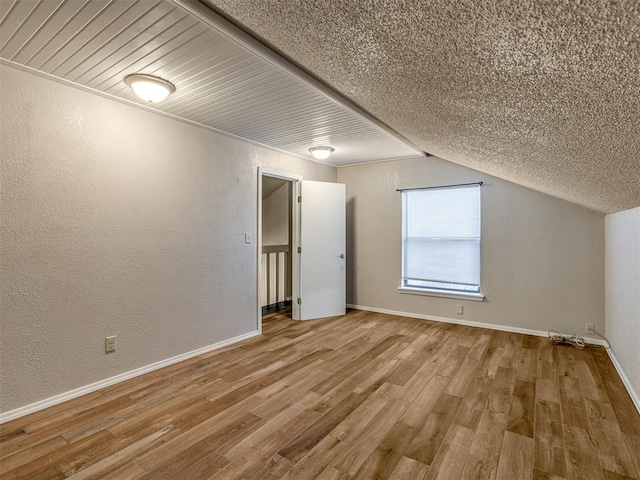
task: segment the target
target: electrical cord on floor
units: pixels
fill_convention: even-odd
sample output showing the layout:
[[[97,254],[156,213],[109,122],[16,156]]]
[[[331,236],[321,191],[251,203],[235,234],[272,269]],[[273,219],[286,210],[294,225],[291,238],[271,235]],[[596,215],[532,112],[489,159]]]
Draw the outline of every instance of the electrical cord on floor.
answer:
[[[548,330],[548,336],[549,342],[554,345],[563,344],[568,344],[578,349],[584,349],[586,344],[585,340],[581,337],[577,335],[567,336],[563,335],[558,332],[554,330]]]
[[[579,335],[566,336],[554,330],[548,330],[548,339],[550,343],[554,345],[563,344],[568,344],[578,349],[584,349],[586,345],[586,342],[583,337],[577,336]],[[610,349],[611,347],[610,342],[593,328],[590,328],[590,333],[594,333],[604,340],[607,344],[606,346],[596,345],[591,345],[592,347],[597,348],[601,348]]]

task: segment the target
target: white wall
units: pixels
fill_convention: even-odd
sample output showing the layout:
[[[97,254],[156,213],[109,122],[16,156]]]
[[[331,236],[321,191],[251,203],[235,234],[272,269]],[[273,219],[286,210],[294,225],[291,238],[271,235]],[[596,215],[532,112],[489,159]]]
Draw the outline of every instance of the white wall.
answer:
[[[255,330],[256,326],[256,244],[244,244],[245,231],[256,238],[257,214],[257,167],[262,165],[315,180],[336,181],[335,169],[270,151],[5,66],[0,66],[1,148],[1,182],[0,213],[2,237],[0,248],[0,409],[4,412],[143,366]],[[117,353],[104,354],[104,336],[117,335]]]
[[[264,246],[285,245],[289,244],[289,221],[290,211],[289,202],[291,194],[290,189],[291,183],[287,182],[281,187],[263,200],[262,207],[262,217],[263,222],[262,227],[262,241]]]
[[[586,323],[592,323],[601,331],[604,327],[604,216],[592,210],[456,165],[435,157],[429,157],[338,168],[338,181],[347,185],[348,270],[348,303],[365,307],[544,331],[550,329],[584,335]],[[472,182],[485,181],[482,191],[482,263],[481,288],[486,300],[482,302],[403,294],[398,292],[401,270],[401,195],[395,189]],[[464,305],[464,316],[455,315],[458,304]]]
[[[609,215],[605,217],[606,239],[605,269],[606,287],[605,301],[606,305],[606,336],[611,343],[613,352],[626,376],[635,397],[636,406],[640,409],[640,207]]]

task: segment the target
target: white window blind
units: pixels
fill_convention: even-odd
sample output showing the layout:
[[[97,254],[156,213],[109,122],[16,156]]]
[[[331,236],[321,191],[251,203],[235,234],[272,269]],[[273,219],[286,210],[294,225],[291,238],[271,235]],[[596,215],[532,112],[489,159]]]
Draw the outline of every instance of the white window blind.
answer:
[[[468,185],[403,191],[403,254],[402,287],[457,293],[480,293],[481,211],[481,184]]]

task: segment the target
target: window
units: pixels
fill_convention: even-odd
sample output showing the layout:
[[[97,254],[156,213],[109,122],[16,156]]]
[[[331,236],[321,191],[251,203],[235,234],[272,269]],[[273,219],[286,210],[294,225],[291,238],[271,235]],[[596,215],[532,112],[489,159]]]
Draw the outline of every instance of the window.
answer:
[[[402,258],[402,276],[401,289],[438,293],[480,297],[481,215],[481,184],[406,190],[402,191],[403,219]]]

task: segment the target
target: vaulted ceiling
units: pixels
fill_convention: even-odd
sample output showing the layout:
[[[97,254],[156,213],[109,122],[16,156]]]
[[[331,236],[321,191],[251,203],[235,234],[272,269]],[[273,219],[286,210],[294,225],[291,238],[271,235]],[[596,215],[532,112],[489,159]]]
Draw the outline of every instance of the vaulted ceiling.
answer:
[[[460,164],[607,213],[640,206],[640,2],[633,0],[376,0],[349,2],[337,0],[309,1],[293,0],[202,0],[212,8],[239,25],[429,153]]]
[[[430,153],[459,164],[607,213],[640,206],[640,2],[631,0],[367,0],[362,2],[279,0],[0,0],[0,62],[142,107],[123,80],[130,73],[154,74],[175,82],[178,91],[165,102],[151,107],[160,113],[308,159],[310,146],[329,144],[337,149],[327,162],[336,166]]]

